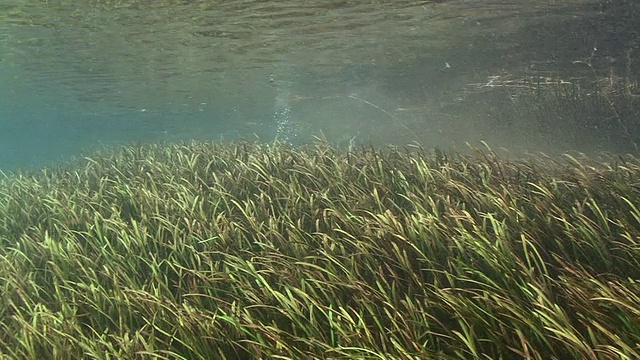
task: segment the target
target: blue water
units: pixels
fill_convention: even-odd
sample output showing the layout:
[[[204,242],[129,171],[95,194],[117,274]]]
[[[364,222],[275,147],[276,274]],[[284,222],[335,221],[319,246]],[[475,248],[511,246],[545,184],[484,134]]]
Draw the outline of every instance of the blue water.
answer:
[[[596,113],[603,119],[612,116],[609,108],[597,113],[587,106],[564,103],[563,111],[555,111],[538,92],[523,89],[543,81],[571,83],[574,90],[609,82],[611,95],[633,82],[640,70],[628,53],[637,56],[633,23],[639,6],[624,2],[575,1],[562,3],[509,1],[373,2],[352,3],[325,0],[312,3],[296,0],[278,2],[230,1],[216,3],[167,1],[69,2],[58,0],[6,0],[0,7],[0,171],[41,167],[90,153],[97,148],[144,142],[174,142],[194,140],[228,141],[240,138],[268,142],[276,139],[296,146],[320,137],[339,146],[419,143],[424,146],[459,147],[484,141],[497,147],[539,151],[628,151],[636,130],[636,103],[625,104],[623,119],[611,119],[608,124],[580,118]],[[575,66],[575,60],[588,61],[598,73],[584,66]]]
[[[131,141],[140,141],[157,140],[167,137],[173,119],[165,115],[157,116],[150,120],[153,115],[134,109],[121,109],[113,108],[108,104],[92,103],[89,107],[87,103],[68,95],[64,87],[57,87],[44,83],[42,87],[34,88],[34,84],[23,84],[21,77],[15,78],[16,72],[7,71],[3,68],[1,79],[3,86],[0,102],[0,115],[2,130],[0,134],[0,164],[2,168],[35,167],[56,162],[70,156],[87,153],[103,144],[125,143]]]
[[[268,94],[266,103],[262,105],[262,114],[256,113],[256,103],[248,96],[237,95],[226,107],[213,95],[209,96],[187,92],[183,94],[163,94],[161,90],[140,88],[142,101],[132,105],[135,99],[119,98],[117,91],[109,90],[105,96],[94,93],[96,85],[108,85],[108,81],[96,79],[96,83],[75,84],[61,82],[59,78],[34,79],[34,74],[22,70],[12,57],[11,52],[4,50],[0,70],[0,170],[7,171],[20,168],[37,168],[87,154],[100,147],[145,142],[170,142],[196,140],[232,140],[240,138],[250,139],[262,136],[271,140],[276,132],[282,133],[281,140],[288,141],[295,135],[288,125],[290,109],[284,99],[272,99]],[[265,78],[265,90],[273,87]],[[273,89],[275,93],[289,90]],[[92,81],[84,77],[79,77],[84,81]],[[46,68],[47,64],[43,62],[41,67]]]

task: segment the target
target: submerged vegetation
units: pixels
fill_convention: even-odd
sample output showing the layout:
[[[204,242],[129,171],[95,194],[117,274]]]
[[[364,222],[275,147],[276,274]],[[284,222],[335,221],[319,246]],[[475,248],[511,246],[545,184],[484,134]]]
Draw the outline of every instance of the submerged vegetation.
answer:
[[[0,184],[0,354],[13,358],[88,358],[245,359],[249,358],[468,359],[625,359],[640,358],[640,162],[637,158],[612,156],[599,159],[567,155],[557,159],[537,155],[521,160],[504,159],[487,149],[466,154],[393,149],[341,151],[322,144],[294,150],[281,145],[191,143],[183,145],[146,145],[97,154],[77,166],[9,175]]]

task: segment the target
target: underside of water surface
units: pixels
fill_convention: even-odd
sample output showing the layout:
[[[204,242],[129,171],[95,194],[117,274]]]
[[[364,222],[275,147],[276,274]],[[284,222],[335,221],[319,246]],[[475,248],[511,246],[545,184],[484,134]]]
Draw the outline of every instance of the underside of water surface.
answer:
[[[2,60],[0,64],[1,96],[0,169],[11,169],[48,163],[104,145],[148,141],[229,140],[240,138],[303,144],[318,136],[343,147],[351,143],[379,146],[417,143],[427,147],[454,148],[484,140],[496,147],[553,153],[575,150],[586,152],[611,151],[620,153],[635,152],[638,139],[638,4],[628,1],[452,1],[394,2],[317,1],[312,4],[296,0],[273,2],[247,1],[91,1],[83,2],[29,0],[4,2],[0,14]]]

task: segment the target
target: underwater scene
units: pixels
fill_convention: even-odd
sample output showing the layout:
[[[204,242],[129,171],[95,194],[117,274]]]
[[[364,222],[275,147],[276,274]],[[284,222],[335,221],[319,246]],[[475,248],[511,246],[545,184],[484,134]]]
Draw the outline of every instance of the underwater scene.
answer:
[[[430,1],[260,0],[0,0],[0,359],[640,359],[640,2],[629,0],[434,0]]]

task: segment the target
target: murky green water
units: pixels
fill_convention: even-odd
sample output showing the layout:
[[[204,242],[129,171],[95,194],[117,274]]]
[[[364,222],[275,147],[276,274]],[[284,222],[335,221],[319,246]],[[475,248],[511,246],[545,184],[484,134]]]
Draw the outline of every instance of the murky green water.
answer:
[[[139,141],[176,141],[194,139],[275,138],[298,145],[320,135],[337,144],[405,145],[416,141],[427,147],[449,147],[486,140],[491,146],[544,151],[593,150],[630,151],[639,135],[637,96],[639,7],[632,1],[579,0],[497,1],[478,0],[444,1],[233,1],[121,0],[117,1],[3,0],[0,4],[0,169],[40,164],[100,146]]]

